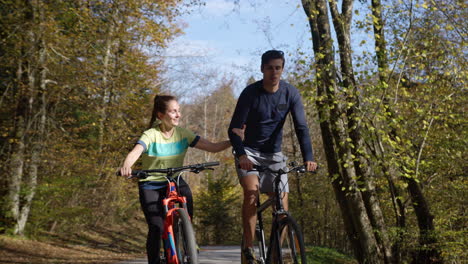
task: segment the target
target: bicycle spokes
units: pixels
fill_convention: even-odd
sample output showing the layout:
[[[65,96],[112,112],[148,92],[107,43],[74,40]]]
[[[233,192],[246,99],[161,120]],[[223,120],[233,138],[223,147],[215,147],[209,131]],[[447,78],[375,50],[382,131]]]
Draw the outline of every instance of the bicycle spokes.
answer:
[[[275,264],[301,264],[305,263],[305,256],[304,247],[301,234],[297,226],[290,218],[281,223],[277,231],[276,237],[273,243],[270,253],[270,263]]]

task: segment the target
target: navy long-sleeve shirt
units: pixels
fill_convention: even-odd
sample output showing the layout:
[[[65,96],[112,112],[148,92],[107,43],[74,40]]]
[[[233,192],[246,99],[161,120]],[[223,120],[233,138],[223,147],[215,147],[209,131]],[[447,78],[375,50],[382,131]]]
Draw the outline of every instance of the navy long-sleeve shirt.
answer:
[[[299,92],[295,87],[281,80],[277,91],[273,93],[267,92],[262,85],[262,80],[248,86],[243,90],[238,100],[229,128],[228,132],[231,143],[237,156],[245,154],[244,146],[266,153],[273,153],[281,151],[283,128],[288,113],[291,112],[293,119],[295,130],[297,136],[304,161],[313,161],[313,152],[303,106]],[[241,141],[241,138],[232,132],[232,128],[241,128],[245,124],[246,126],[244,142]]]

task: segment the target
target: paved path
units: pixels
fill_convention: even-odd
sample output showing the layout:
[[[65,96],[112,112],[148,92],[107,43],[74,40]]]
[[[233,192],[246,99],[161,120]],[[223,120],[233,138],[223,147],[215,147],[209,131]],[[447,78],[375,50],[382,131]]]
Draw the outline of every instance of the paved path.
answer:
[[[232,263],[239,264],[240,262],[240,248],[237,246],[204,246],[200,248],[199,259],[199,264],[234,264]],[[136,260],[132,260],[120,262],[117,264],[146,264],[148,260],[144,259],[138,259]]]

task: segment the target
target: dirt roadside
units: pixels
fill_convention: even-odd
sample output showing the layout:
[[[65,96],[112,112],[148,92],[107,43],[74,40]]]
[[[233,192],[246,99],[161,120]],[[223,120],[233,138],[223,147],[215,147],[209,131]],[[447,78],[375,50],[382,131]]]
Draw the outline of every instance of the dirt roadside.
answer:
[[[145,255],[145,250],[146,226],[142,225],[130,225],[126,226],[113,226],[86,228],[86,230],[71,234],[41,233],[40,238],[32,239],[0,235],[0,263],[67,263],[71,264],[80,263],[114,263],[124,260],[141,257]]]

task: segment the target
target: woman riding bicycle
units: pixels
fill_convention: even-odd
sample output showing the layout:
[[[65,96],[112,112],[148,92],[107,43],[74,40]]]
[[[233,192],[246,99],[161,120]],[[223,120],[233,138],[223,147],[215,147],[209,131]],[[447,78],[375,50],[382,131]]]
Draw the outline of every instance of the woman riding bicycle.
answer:
[[[192,147],[211,152],[218,152],[226,149],[231,146],[229,140],[214,143],[197,135],[193,132],[189,130],[178,126],[181,115],[179,105],[175,97],[170,95],[157,95],[154,100],[154,106],[150,123],[150,128],[144,132],[133,148],[127,156],[120,170],[121,175],[127,177],[131,175],[132,167],[141,155],[142,157],[142,169],[146,170],[155,169],[162,169],[182,166],[188,147]],[[161,237],[163,229],[163,216],[164,212],[161,201],[165,198],[167,180],[163,177],[156,174],[139,181],[139,194],[141,206],[145,216],[148,227],[148,232],[146,245],[148,260],[148,264],[154,264],[159,263],[160,259],[159,253],[161,245]],[[191,218],[193,215],[193,202],[191,190],[185,181],[180,177],[179,184],[179,193],[187,198],[187,208]],[[242,134],[243,130],[237,130],[236,133]]]

